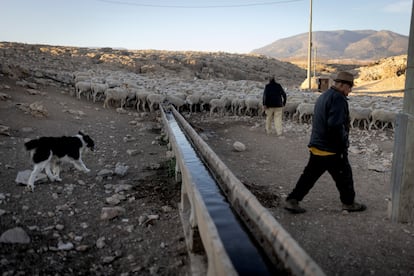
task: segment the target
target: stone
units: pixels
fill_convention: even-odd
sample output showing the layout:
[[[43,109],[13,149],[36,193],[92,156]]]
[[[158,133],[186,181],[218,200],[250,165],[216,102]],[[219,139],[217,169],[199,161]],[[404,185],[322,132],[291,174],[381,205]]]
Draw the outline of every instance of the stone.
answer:
[[[114,172],[111,170],[107,169],[103,169],[96,174],[99,176],[100,176],[104,177],[113,175]]]
[[[121,215],[121,214],[125,213],[125,209],[121,207],[115,206],[117,207],[103,207],[101,211],[101,220],[110,220]]]
[[[70,242],[65,243],[61,241],[59,241],[57,249],[60,251],[68,251],[73,249],[74,247],[74,245]]]
[[[235,143],[234,141],[233,147],[235,151],[240,152],[246,151],[246,146],[242,143],[238,141],[236,141]]]
[[[122,177],[126,175],[129,168],[130,167],[120,163],[117,163],[115,167],[115,171],[114,171],[116,175],[118,175]]]
[[[13,243],[26,244],[30,243],[31,240],[27,233],[21,228],[19,227],[15,227],[17,228],[13,228],[6,231],[0,236],[0,242],[3,243]]]
[[[30,176],[31,172],[31,170],[26,170],[22,171],[19,171],[16,177],[15,182],[18,184],[28,185],[28,180]],[[43,182],[47,181],[47,177],[46,174],[41,173],[36,177],[35,182]]]

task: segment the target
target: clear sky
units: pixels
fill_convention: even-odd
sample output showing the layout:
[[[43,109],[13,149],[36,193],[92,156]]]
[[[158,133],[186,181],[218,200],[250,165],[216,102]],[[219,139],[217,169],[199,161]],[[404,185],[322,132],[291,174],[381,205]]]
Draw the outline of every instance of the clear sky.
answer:
[[[137,50],[146,49],[169,50],[218,51],[233,53],[248,53],[254,49],[265,46],[277,40],[309,31],[310,0],[143,0],[0,0],[0,41],[83,47],[118,47]],[[412,5],[412,0],[313,0],[313,31],[342,30],[388,30],[404,35],[409,34]]]

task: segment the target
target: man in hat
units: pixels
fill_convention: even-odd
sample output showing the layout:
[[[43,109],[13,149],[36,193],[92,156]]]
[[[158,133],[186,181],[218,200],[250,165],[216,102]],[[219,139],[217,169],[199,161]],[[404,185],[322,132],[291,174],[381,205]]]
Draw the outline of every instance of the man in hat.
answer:
[[[339,72],[337,76],[334,80],[334,85],[320,95],[315,104],[314,113],[312,123],[312,131],[309,144],[310,157],[308,162],[293,191],[287,196],[286,200],[285,209],[293,213],[304,213],[306,210],[298,205],[311,189],[322,174],[327,170],[335,182],[340,195],[340,199],[342,203],[342,209],[350,212],[363,211],[367,208],[365,205],[354,201],[355,195],[352,170],[348,160],[349,134],[349,109],[347,99],[348,94],[350,93],[354,84],[354,79],[352,74],[348,72]]]
[[[269,83],[265,87],[263,95],[263,106],[266,116],[266,121],[265,125],[266,133],[269,134],[271,133],[271,123],[273,118],[276,134],[278,136],[282,135],[282,123],[283,107],[286,103],[287,98],[284,90],[280,84],[276,82],[274,76],[269,76]]]

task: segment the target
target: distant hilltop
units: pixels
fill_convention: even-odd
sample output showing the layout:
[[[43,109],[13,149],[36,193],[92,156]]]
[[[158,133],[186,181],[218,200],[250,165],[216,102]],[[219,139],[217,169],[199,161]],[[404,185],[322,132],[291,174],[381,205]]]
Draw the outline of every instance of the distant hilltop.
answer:
[[[342,30],[337,31],[317,31],[312,33],[313,53],[314,55],[316,50],[316,57],[321,60],[349,60],[372,61],[392,56],[407,54],[409,37],[389,31],[359,30],[356,31]],[[270,44],[252,51],[251,53],[263,55],[286,61],[297,60],[307,58],[308,52],[308,33],[303,33],[298,35],[278,40]]]

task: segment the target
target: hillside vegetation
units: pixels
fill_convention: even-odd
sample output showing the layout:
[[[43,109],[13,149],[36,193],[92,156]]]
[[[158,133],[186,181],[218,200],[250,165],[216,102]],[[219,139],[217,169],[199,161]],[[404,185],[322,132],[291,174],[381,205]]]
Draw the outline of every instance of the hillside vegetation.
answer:
[[[83,48],[59,46],[23,44],[22,43],[0,42],[0,73],[15,79],[30,79],[44,82],[45,79],[65,85],[73,85],[73,75],[74,71],[101,70],[112,70],[125,71],[157,77],[176,77],[188,80],[195,79],[218,80],[243,80],[264,81],[271,74],[276,76],[279,82],[289,89],[297,89],[306,78],[306,66],[302,66],[259,55],[250,55],[232,54],[221,52],[186,52],[143,50],[136,51],[118,50],[107,48]],[[320,62],[316,71],[317,75],[333,76],[340,70],[347,70],[353,72],[357,79],[357,84],[361,87],[366,83],[376,82],[376,89],[383,91],[388,89],[395,90],[400,90],[404,88],[407,55],[402,55],[383,59],[369,63],[365,66],[349,63],[326,63]],[[388,84],[391,79],[392,87],[378,85],[382,81]]]

